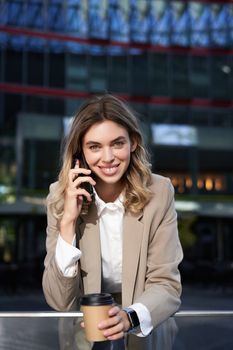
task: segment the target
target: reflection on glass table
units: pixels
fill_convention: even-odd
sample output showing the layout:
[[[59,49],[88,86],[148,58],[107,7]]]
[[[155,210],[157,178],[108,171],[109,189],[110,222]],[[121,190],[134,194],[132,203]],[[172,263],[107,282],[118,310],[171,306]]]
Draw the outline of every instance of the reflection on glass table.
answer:
[[[69,349],[74,350],[82,350],[77,344],[77,330],[83,315],[79,312],[70,313],[48,312],[0,312],[0,349],[24,350],[28,349],[33,350]],[[233,348],[233,311],[180,311],[166,321],[158,327],[155,337],[150,340],[154,350],[182,350],[186,349],[191,350],[221,350]]]

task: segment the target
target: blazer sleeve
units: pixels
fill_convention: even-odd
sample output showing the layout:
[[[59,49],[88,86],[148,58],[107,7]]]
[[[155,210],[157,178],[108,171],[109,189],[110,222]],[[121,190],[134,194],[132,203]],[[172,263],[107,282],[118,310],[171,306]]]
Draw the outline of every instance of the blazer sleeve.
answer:
[[[42,284],[44,295],[47,302],[53,309],[60,311],[64,311],[73,310],[77,309],[77,300],[79,296],[80,291],[79,284],[80,283],[78,274],[72,277],[65,277],[59,269],[55,258],[55,254],[57,241],[59,234],[59,221],[54,216],[48,205],[47,210],[46,249],[47,253],[44,262],[44,266],[45,266],[43,275]],[[50,191],[47,198],[47,203],[50,197],[56,187],[56,183],[50,186]]]
[[[174,203],[174,189],[169,179],[165,178],[161,186],[159,198],[159,204],[154,202],[156,195],[151,204],[150,212],[155,212],[149,219],[150,223],[151,221],[147,255],[145,283],[145,290],[137,300],[146,306],[150,312],[153,328],[164,321],[177,311],[180,305],[181,283],[180,273],[178,267],[183,257],[183,253],[179,238],[177,226],[177,216]],[[158,210],[153,210],[154,205]]]

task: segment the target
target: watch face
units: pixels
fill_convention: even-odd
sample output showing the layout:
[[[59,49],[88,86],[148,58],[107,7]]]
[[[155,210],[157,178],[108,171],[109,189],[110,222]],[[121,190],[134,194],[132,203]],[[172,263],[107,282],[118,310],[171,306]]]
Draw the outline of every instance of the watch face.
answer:
[[[139,324],[139,320],[136,312],[137,311],[132,310],[128,311],[129,321],[130,319],[131,327],[132,329],[138,327],[140,323]]]

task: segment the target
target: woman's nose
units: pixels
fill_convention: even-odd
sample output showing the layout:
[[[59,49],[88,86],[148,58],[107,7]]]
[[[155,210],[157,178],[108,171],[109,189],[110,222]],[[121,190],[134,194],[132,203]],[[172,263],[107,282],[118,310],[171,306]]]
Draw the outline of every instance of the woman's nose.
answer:
[[[106,162],[110,162],[114,159],[114,155],[112,150],[110,147],[105,149],[104,148],[102,156],[102,160]]]

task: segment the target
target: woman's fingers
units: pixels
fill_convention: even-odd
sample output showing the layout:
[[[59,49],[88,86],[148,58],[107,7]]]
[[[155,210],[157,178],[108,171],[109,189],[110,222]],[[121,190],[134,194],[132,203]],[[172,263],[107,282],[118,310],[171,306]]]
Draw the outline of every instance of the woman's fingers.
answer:
[[[122,320],[119,316],[115,316],[111,318],[111,321],[113,321],[113,324],[109,325],[109,327],[108,328],[103,330],[103,333],[105,337],[112,340],[122,338],[124,335],[124,325]]]
[[[121,310],[118,306],[114,306],[114,307],[110,309],[109,314],[110,317],[108,319],[101,321],[99,325],[98,324],[98,328],[102,330],[105,337],[106,337],[110,340],[114,340],[119,339],[123,337],[126,329],[126,326],[122,311]]]
[[[84,195],[88,200],[91,200],[91,196],[89,192],[88,194],[88,191],[83,188],[79,187],[80,188],[71,188],[73,189],[68,188],[66,191],[66,196],[67,200],[70,199],[75,198],[73,199],[78,198],[80,197],[81,200]]]
[[[70,169],[69,174],[69,181],[71,182],[75,180],[79,175],[90,175],[91,171],[90,169],[80,168],[76,166],[75,167],[75,168]]]
[[[81,175],[82,176],[78,176],[73,182],[73,185],[76,187],[80,186],[83,183],[87,183],[87,182],[94,186],[97,183],[92,179],[93,178],[89,176],[85,176]]]
[[[76,167],[72,169],[71,169],[69,173],[69,178],[68,187],[67,189],[70,193],[70,190],[73,191],[73,195],[76,195],[76,189],[81,188],[83,183],[88,183],[93,186],[94,186],[97,184],[91,176],[89,176],[92,170]],[[89,198],[89,194],[86,190],[85,192],[79,193],[77,194],[82,195],[84,195]]]
[[[118,314],[121,310],[119,306],[115,305],[113,305],[113,307],[108,311],[110,312],[108,312],[110,317]]]

